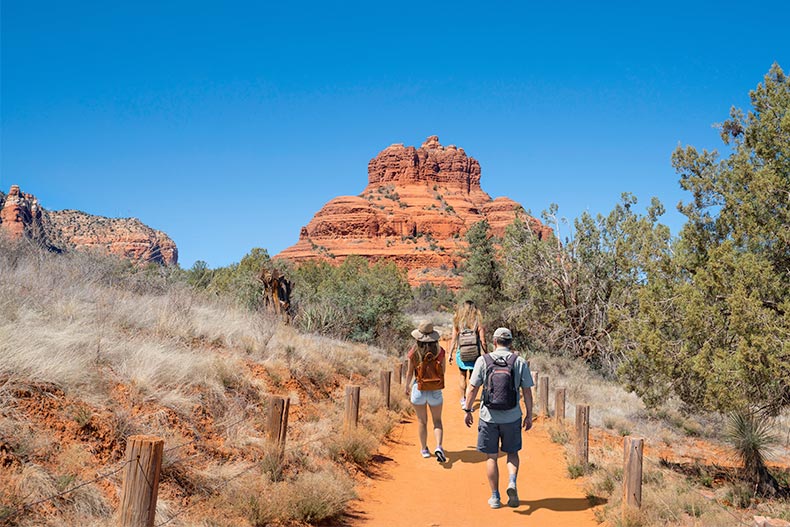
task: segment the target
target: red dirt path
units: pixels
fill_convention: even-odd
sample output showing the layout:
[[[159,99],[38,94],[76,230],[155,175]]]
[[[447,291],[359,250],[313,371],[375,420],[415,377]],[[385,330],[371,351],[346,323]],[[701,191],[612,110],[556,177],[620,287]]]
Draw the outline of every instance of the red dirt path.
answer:
[[[538,420],[531,430],[525,433],[518,481],[520,504],[518,508],[490,509],[487,503],[490,493],[485,475],[485,457],[475,450],[477,413],[473,427],[466,429],[456,393],[458,388],[450,387],[444,391],[445,401],[443,420],[445,435],[444,445],[448,458],[447,464],[439,464],[435,457],[424,459],[419,454],[416,418],[403,425],[394,433],[395,440],[382,448],[381,455],[382,462],[377,475],[359,490],[360,499],[351,506],[352,527],[374,526],[453,527],[492,525],[503,527],[519,525],[562,527],[591,527],[599,525],[594,518],[592,506],[585,496],[580,482],[569,479],[562,447],[551,442],[542,423]],[[500,491],[506,502],[507,475],[504,457],[500,457]],[[429,420],[429,449],[435,447]]]

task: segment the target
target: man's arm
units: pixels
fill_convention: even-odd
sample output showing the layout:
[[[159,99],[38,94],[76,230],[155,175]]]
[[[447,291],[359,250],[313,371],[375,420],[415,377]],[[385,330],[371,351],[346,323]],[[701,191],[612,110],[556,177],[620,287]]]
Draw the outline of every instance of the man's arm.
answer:
[[[523,427],[525,431],[530,430],[532,426],[533,412],[533,401],[531,389],[530,387],[522,387],[521,389],[526,408],[525,419],[524,417]]]

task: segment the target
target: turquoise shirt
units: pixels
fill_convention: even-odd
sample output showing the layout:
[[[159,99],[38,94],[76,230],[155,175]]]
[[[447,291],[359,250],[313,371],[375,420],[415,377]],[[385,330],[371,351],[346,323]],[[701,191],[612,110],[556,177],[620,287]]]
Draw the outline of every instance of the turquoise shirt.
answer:
[[[534,384],[529,367],[523,358],[518,357],[514,365],[514,373],[517,392],[517,403],[515,407],[507,410],[491,410],[482,404],[482,397],[481,395],[480,414],[480,420],[493,423],[501,424],[510,423],[521,420],[523,414],[520,403],[521,396],[521,392],[520,388],[531,388]],[[484,357],[481,356],[476,360],[475,365],[470,377],[470,384],[477,387],[483,386],[486,367]],[[493,358],[507,358],[512,352],[507,348],[499,347],[490,354]]]

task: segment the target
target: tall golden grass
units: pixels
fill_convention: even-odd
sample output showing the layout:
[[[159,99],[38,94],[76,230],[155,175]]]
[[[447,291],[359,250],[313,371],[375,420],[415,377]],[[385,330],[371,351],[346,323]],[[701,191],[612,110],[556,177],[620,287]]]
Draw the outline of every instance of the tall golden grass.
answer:
[[[372,451],[398,421],[396,413],[384,409],[374,395],[378,370],[391,367],[392,359],[376,348],[301,333],[263,314],[238,308],[234,303],[193,290],[179,279],[177,270],[157,267],[135,268],[120,260],[81,253],[51,254],[37,248],[0,239],[0,448],[5,466],[0,473],[0,525],[112,525],[120,484],[119,475],[86,486],[65,496],[11,516],[21,506],[89,481],[122,459],[125,438],[137,432],[164,436],[167,447],[187,445],[166,454],[163,466],[158,522],[178,512],[183,505],[198,502],[194,522],[187,513],[172,525],[262,525],[266,522],[316,522],[341,514],[355,490],[348,474],[373,453],[341,455],[330,438],[342,437],[342,388],[346,381],[368,385],[367,436],[359,442]],[[287,455],[273,460],[262,429],[267,392],[290,396],[296,418],[291,417]],[[254,504],[252,488],[272,497],[300,496],[286,507],[262,509]]]

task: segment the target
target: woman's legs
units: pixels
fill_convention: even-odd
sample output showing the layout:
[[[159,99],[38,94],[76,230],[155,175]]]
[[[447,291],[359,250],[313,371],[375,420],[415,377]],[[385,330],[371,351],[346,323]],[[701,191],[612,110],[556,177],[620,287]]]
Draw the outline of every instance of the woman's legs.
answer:
[[[461,399],[465,401],[465,396],[467,385],[467,378],[469,371],[459,368],[460,375],[459,380],[459,386],[461,390]]]
[[[434,429],[434,434],[436,442],[437,447],[442,447],[443,435],[443,427],[441,415],[442,411],[442,404],[438,404],[440,405],[430,406],[431,415],[433,423]],[[426,433],[427,436],[427,430]]]
[[[418,435],[422,450],[427,448],[427,413],[426,404],[421,405],[413,405],[416,414],[418,419]]]

